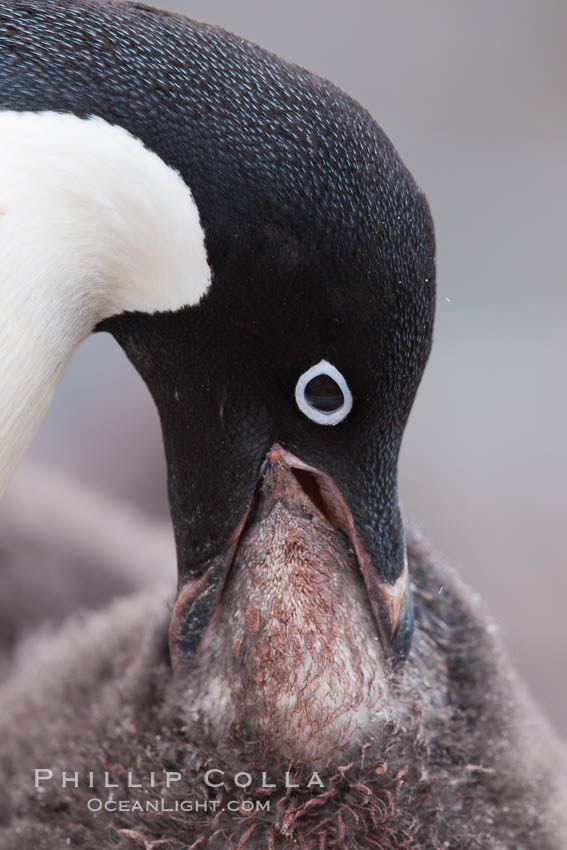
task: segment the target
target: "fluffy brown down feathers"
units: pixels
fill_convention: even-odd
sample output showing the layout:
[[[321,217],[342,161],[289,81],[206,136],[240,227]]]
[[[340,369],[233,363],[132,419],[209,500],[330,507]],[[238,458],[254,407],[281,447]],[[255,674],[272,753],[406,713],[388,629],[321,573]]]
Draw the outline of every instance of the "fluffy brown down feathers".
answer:
[[[285,760],[246,737],[245,724],[233,724],[225,736],[218,738],[200,696],[211,669],[201,661],[190,674],[173,676],[168,661],[166,636],[172,585],[164,579],[159,593],[154,589],[110,603],[104,610],[74,615],[56,634],[27,638],[0,693],[0,850],[59,850],[67,847],[172,850],[194,848],[313,848],[383,848],[468,848],[555,850],[567,847],[564,752],[518,682],[480,603],[452,572],[429,553],[421,539],[410,534],[409,550],[416,605],[416,631],[410,659],[398,670],[388,671],[389,705],[374,733],[352,744],[341,761],[317,768],[324,787],[305,788],[313,766]],[[86,802],[93,797],[104,799],[144,800],[162,798],[170,808],[176,800],[219,800],[216,812],[90,813]],[[80,771],[81,787],[62,788],[60,781],[47,783],[41,792],[34,788],[34,768]],[[228,812],[226,804],[241,799],[270,801],[269,811]],[[226,769],[225,787],[206,788],[203,774],[210,768]],[[254,776],[252,788],[241,792],[231,779],[240,769]],[[184,781],[163,788],[163,771],[182,771]],[[127,789],[127,770],[134,770],[144,788]],[[259,790],[263,769],[277,788]],[[104,770],[119,789],[101,788]],[[286,770],[301,788],[283,788]],[[87,771],[95,771],[96,788],[87,788]],[[155,788],[148,787],[151,770],[157,778]]]

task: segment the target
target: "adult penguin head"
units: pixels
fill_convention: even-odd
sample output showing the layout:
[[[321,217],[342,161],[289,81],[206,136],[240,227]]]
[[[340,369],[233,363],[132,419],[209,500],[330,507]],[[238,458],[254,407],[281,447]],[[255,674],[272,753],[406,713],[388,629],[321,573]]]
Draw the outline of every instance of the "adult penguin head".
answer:
[[[176,668],[190,662],[215,609],[222,604],[224,586],[247,523],[254,521],[264,481],[277,467],[308,496],[315,511],[352,543],[384,650],[398,659],[407,655],[412,629],[411,600],[397,492],[397,458],[404,427],[430,348],[434,307],[434,249],[432,225],[426,201],[383,132],[363,109],[334,86],[220,30],[130,4],[37,3],[5,4],[10,27],[2,45],[2,107],[18,110],[67,112],[82,120],[92,115],[123,127],[180,174],[193,199],[209,267],[193,285],[201,299],[170,310],[125,309],[98,322],[97,329],[112,332],[147,383],[160,413],[167,458],[170,502],[178,553],[179,595],[171,626],[171,653]],[[155,269],[155,288],[160,291],[160,271]]]
[[[411,599],[397,492],[397,458],[405,423],[429,352],[433,315],[433,238],[427,204],[389,142],[367,114],[346,97],[310,77],[293,94],[296,111],[285,112],[280,124],[256,124],[257,146],[223,164],[223,187],[213,166],[215,188],[199,204],[213,283],[196,306],[163,315],[125,314],[105,322],[148,384],[160,413],[167,455],[170,502],[178,549],[180,595],[172,622],[171,641],[173,662],[180,667],[199,644],[214,607],[220,597],[246,522],[253,518],[259,486],[268,466],[282,460],[330,523],[348,535],[357,556],[384,648],[397,659],[407,655],[412,631]]]

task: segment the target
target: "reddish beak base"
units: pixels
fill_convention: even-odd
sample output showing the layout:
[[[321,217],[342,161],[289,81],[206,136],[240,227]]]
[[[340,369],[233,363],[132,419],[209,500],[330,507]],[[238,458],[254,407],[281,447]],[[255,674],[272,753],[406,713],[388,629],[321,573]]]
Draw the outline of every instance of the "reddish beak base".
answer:
[[[333,528],[338,529],[348,537],[356,554],[386,659],[395,654],[393,649],[398,631],[406,619],[411,603],[407,556],[400,577],[392,584],[381,579],[358,535],[351,513],[333,480],[325,473],[307,464],[276,443],[267,454],[259,480],[259,486],[268,464],[284,464],[290,469],[317,510]],[[243,530],[254,512],[256,493],[232,535],[225,550],[214,560],[203,574],[181,587],[172,615],[169,632],[169,641],[171,661],[174,671],[180,671],[190,663],[195,652],[199,650],[216,606],[221,604],[222,594]]]

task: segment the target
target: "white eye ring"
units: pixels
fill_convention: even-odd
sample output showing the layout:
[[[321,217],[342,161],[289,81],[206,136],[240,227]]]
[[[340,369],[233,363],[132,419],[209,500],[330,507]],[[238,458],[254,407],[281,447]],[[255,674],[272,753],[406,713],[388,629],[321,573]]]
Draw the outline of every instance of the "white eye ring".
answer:
[[[338,369],[326,360],[322,360],[311,367],[301,375],[297,382],[295,390],[295,401],[301,412],[314,422],[323,425],[335,425],[344,420],[351,410],[353,402],[352,395],[345,379]],[[327,375],[338,385],[343,397],[343,402],[338,409],[326,412],[316,408],[308,402],[305,391],[309,382],[322,375]]]

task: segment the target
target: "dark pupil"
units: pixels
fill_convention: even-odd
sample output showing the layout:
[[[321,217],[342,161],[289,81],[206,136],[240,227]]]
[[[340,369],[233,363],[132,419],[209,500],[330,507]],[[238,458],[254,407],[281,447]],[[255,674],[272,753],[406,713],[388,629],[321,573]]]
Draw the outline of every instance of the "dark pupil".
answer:
[[[319,375],[309,381],[305,388],[305,396],[306,400],[310,406],[320,411],[327,412],[333,412],[340,408],[344,402],[344,396],[338,384],[330,377],[326,375]]]

